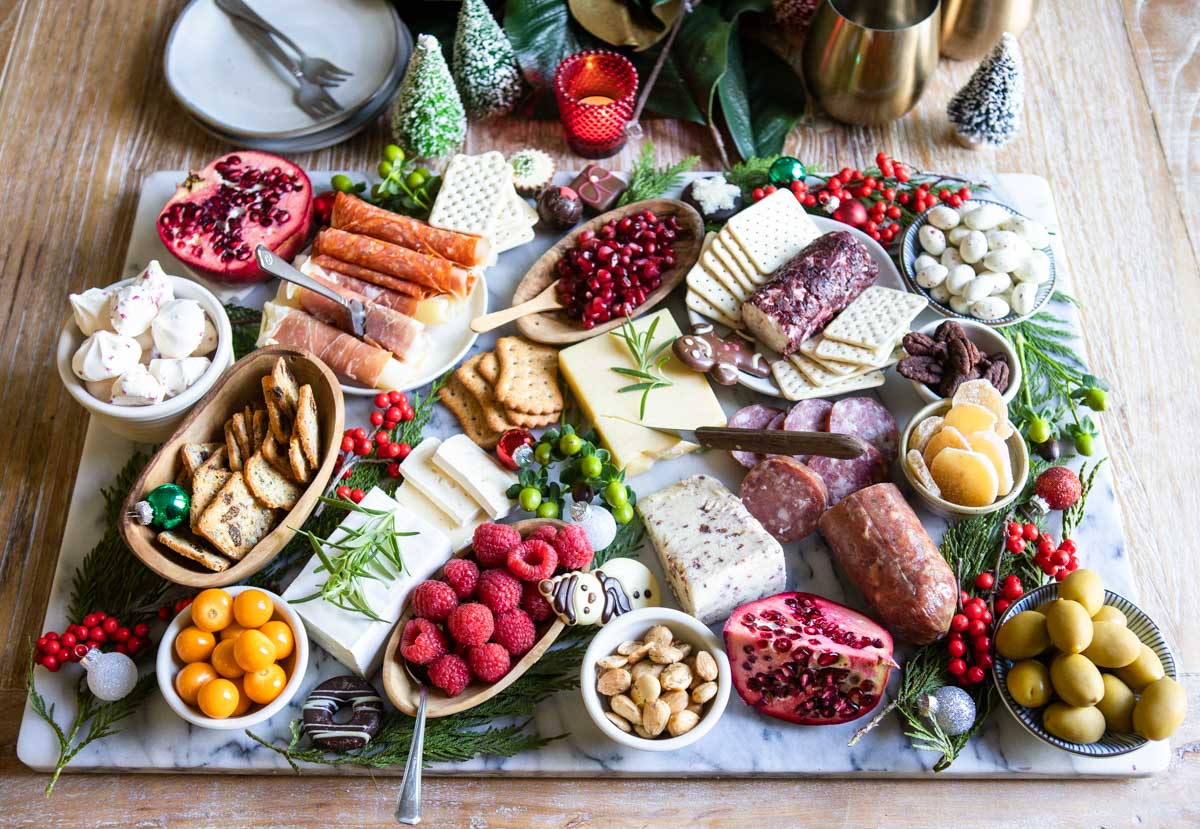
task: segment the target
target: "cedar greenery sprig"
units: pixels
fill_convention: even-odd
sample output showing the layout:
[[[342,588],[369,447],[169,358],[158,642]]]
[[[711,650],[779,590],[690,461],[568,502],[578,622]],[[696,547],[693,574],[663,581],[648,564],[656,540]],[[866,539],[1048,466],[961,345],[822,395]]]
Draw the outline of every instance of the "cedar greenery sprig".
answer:
[[[229,318],[232,334],[232,346],[235,359],[239,359],[256,349],[261,326],[262,314],[260,310],[246,307],[231,303],[225,303],[224,308]]]
[[[656,346],[652,342],[659,320],[657,316],[643,333],[637,332],[628,316],[619,330],[619,334],[637,365],[637,369],[613,366],[609,368],[614,372],[640,381],[620,388],[618,393],[642,392],[638,419],[644,419],[648,397],[651,391],[672,386],[674,382],[664,374],[662,369],[672,356],[666,350],[672,346],[672,340],[667,339]]]
[[[656,157],[653,142],[647,139],[634,166],[628,186],[617,202],[618,207],[649,199],[657,198],[680,185],[684,173],[692,170],[699,161],[699,157],[694,155],[664,167],[656,167]]]

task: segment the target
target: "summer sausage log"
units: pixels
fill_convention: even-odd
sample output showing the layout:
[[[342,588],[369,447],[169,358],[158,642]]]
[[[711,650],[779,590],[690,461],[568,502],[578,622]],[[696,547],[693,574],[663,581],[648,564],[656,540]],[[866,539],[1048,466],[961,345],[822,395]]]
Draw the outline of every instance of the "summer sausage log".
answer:
[[[866,488],[847,496],[819,519],[818,527],[842,567],[888,629],[899,638],[914,644],[929,644],[947,634],[956,606],[958,588],[954,574],[898,488],[889,482]]]
[[[771,456],[757,464],[743,479],[740,490],[740,497],[746,508],[774,538],[784,543],[803,539],[816,530],[818,520],[826,508],[826,488],[821,476],[802,463],[786,456]]]
[[[848,231],[837,231],[820,236],[772,274],[773,279],[741,305],[742,318],[749,330],[760,342],[786,356],[796,351],[802,342],[820,331],[877,279],[878,268],[865,246]]]
[[[487,239],[433,227],[425,222],[376,207],[352,195],[340,192],[335,196],[330,225],[337,229],[368,236],[406,247],[423,254],[444,258],[468,267],[483,265],[490,254],[490,244]]]
[[[461,297],[466,297],[470,275],[468,270],[448,260],[422,254],[405,247],[363,235],[350,233],[332,228],[325,228],[319,232],[314,243],[314,251],[319,255],[324,255],[377,272],[432,288],[440,293],[448,293]]]

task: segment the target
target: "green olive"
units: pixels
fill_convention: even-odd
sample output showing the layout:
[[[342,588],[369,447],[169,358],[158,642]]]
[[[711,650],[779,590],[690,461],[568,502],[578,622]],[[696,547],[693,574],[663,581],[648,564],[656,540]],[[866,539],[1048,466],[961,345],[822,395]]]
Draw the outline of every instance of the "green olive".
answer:
[[[1157,655],[1146,645],[1142,644],[1140,652],[1133,662],[1115,671],[1116,675],[1136,693],[1140,693],[1149,685],[1165,676],[1164,669]]]
[[[1043,714],[1043,725],[1050,734],[1072,743],[1087,744],[1096,742],[1102,738],[1107,724],[1103,715],[1096,707],[1073,707],[1060,702],[1055,702],[1046,707]]]
[[[1101,712],[1104,717],[1108,730],[1116,732],[1127,733],[1133,731],[1132,720],[1132,714],[1135,704],[1135,696],[1128,686],[1115,676],[1111,674],[1104,674],[1102,678],[1104,685],[1104,696],[1096,706]]]
[[[1103,605],[1100,610],[1092,616],[1094,623],[1103,621],[1116,623],[1127,627],[1127,619],[1123,612],[1112,606],[1108,605]]]
[[[1045,614],[1047,629],[1051,642],[1060,650],[1068,654],[1079,654],[1090,645],[1093,634],[1093,625],[1090,615],[1083,605],[1073,600],[1059,599],[1052,604]]]
[[[1171,736],[1182,722],[1186,714],[1187,704],[1186,692],[1181,684],[1172,679],[1164,677],[1146,687],[1134,709],[1132,717],[1133,729],[1148,740],[1163,740]]]
[[[1102,621],[1093,623],[1093,636],[1091,644],[1083,651],[1083,655],[1099,667],[1108,668],[1120,668],[1133,663],[1140,653],[1141,643],[1136,634],[1124,626],[1115,622]]]
[[[1006,685],[1009,692],[1018,703],[1027,707],[1037,708],[1045,705],[1052,699],[1052,691],[1049,670],[1040,662],[1031,659],[1016,663],[1009,671],[1006,678]]]
[[[1065,654],[1054,660],[1050,667],[1050,677],[1056,695],[1069,705],[1082,707],[1094,705],[1102,699],[1104,692],[1104,686],[1101,674],[1094,664],[1082,654]]]
[[[1090,617],[1096,614],[1104,605],[1104,589],[1100,578],[1093,570],[1079,569],[1069,574],[1061,583],[1058,590],[1058,599],[1074,600],[1084,606]]]
[[[1018,660],[1028,659],[1038,655],[1050,644],[1045,616],[1035,611],[1021,611],[1006,622],[996,635],[996,646],[999,653],[1006,658]]]
[[[1042,613],[1044,615],[1053,604],[1055,600],[1050,600],[1041,604],[1035,608],[1036,612]]]

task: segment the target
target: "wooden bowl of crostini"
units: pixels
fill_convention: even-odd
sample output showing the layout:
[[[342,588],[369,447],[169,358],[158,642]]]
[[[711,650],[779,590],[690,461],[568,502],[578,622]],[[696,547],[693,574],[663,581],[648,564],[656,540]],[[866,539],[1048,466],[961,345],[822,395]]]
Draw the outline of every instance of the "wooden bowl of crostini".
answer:
[[[123,504],[119,525],[121,537],[137,557],[155,573],[172,582],[197,589],[235,584],[258,571],[284,548],[314,509],[334,470],[344,427],[344,402],[338,378],[324,363],[305,350],[278,346],[256,350],[232,365],[188,414],[172,436],[162,445],[141,473]],[[140,524],[132,515],[134,505],[160,484],[174,482],[180,469],[179,449],[186,443],[223,441],[223,426],[229,417],[248,403],[263,401],[262,377],[269,374],[278,358],[284,358],[298,385],[311,385],[318,416],[320,465],[293,508],[281,517],[270,532],[242,558],[227,569],[216,573],[170,550],[157,541],[158,529]]]
[[[507,674],[498,681],[489,685],[474,681],[460,694],[454,697],[448,697],[439,689],[430,685],[425,715],[430,718],[444,717],[470,709],[497,695],[521,677],[553,644],[566,626],[562,620],[556,616],[535,626],[539,635],[531,650],[514,663]],[[382,669],[385,693],[397,709],[410,716],[416,716],[419,700],[419,687],[410,677],[405,668],[400,650],[404,626],[413,616],[410,603],[406,603],[404,611],[397,622],[385,650]],[[555,519],[529,519],[516,522],[512,525],[524,538],[541,526],[548,525],[558,528],[565,526],[565,522]],[[469,544],[455,553],[453,558],[463,558],[473,551]],[[429,578],[439,580],[444,572],[440,569]]]
[[[636,318],[651,310],[664,299],[681,283],[700,256],[704,235],[704,223],[699,213],[684,202],[672,199],[650,199],[620,207],[602,214],[571,231],[548,250],[532,265],[516,288],[512,304],[517,305],[532,299],[559,278],[555,268],[559,260],[574,247],[580,234],[587,230],[596,231],[613,219],[618,220],[648,210],[660,217],[675,216],[682,226],[673,244],[676,264],[661,274],[661,283],[630,316]],[[530,340],[551,345],[562,345],[578,342],[615,329],[625,321],[625,317],[618,317],[588,329],[578,320],[572,319],[562,309],[526,315],[516,320],[515,325],[519,332]]]

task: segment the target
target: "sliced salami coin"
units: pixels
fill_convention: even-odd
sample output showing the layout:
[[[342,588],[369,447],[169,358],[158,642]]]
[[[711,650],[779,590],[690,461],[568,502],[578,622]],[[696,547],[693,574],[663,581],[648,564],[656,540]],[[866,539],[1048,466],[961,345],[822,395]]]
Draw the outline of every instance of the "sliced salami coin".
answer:
[[[804,464],[785,456],[772,456],[755,466],[744,478],[740,490],[741,499],[748,510],[774,538],[784,543],[805,538],[815,530],[819,519],[826,509],[827,495],[826,487],[820,475]]]
[[[899,434],[895,420],[887,408],[874,398],[868,397],[854,397],[840,400],[834,403],[829,414],[828,431],[856,436],[872,444],[881,453],[888,464],[894,462],[898,456]]]
[[[872,485],[886,481],[888,464],[880,452],[870,445],[866,453],[855,458],[841,459],[813,456],[808,466],[821,477],[826,487],[828,506],[832,507],[846,496]]]
[[[769,430],[778,430],[783,429],[787,416],[787,412],[779,411],[765,427]]]
[[[828,431],[828,418],[833,405],[830,401],[819,398],[798,401],[788,412],[782,428],[788,431],[810,431],[817,432]],[[809,455],[795,455],[795,459],[803,463],[808,461]]]
[[[732,428],[767,429],[776,417],[787,414],[775,408],[759,404],[754,404],[741,408],[728,418],[727,425]],[[747,468],[752,468],[765,457],[759,453],[744,451],[731,451],[731,456],[741,465]]]

